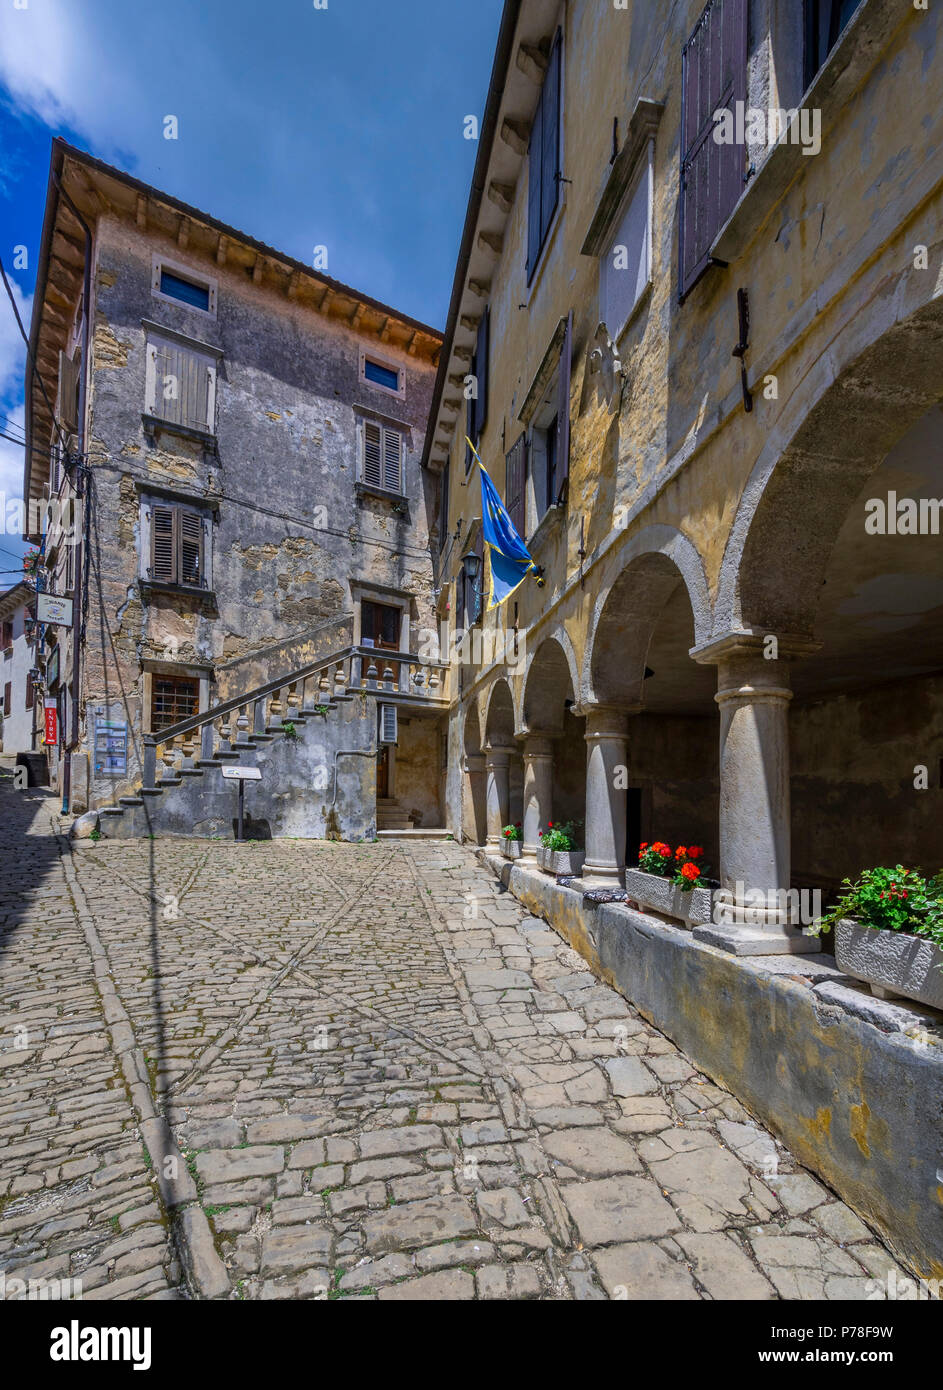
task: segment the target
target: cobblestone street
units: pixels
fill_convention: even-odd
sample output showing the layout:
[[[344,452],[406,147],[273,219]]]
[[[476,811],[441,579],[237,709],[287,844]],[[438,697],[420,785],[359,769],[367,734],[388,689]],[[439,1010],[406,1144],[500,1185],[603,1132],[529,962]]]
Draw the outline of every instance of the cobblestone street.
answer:
[[[897,1265],[862,1223],[611,989],[600,984],[554,932],[524,911],[463,848],[453,843],[118,841],[70,847],[51,796],[14,790],[6,774],[0,790],[3,848],[0,954],[0,1265],[8,1279],[79,1279],[83,1298],[671,1299],[867,1298]]]

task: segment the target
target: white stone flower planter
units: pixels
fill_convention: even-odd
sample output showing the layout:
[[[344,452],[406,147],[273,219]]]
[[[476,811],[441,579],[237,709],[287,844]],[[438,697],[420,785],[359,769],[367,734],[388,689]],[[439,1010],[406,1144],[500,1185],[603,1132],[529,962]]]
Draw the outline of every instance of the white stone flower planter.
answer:
[[[846,918],[835,925],[835,953],[838,966],[845,973],[870,985],[873,993],[879,997],[904,997],[943,1011],[943,951],[929,940],[908,933],[869,928]]]
[[[669,879],[645,873],[637,869],[627,867],[625,885],[627,898],[637,901],[642,906],[677,920],[688,926],[702,925],[712,922],[713,891],[708,888],[697,888],[684,892]]]
[[[522,841],[518,841],[503,839],[501,843],[502,855],[509,860],[516,860],[521,857],[522,847]]]
[[[538,862],[543,871],[554,876],[578,876],[582,869],[585,858],[585,851],[556,851],[540,848],[538,852]]]

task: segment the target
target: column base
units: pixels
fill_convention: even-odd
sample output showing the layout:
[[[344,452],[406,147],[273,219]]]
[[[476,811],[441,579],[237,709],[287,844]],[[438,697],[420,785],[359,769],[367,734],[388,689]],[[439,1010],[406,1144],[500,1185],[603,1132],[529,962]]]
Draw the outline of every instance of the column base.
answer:
[[[704,924],[691,929],[693,938],[738,956],[803,954],[819,953],[822,949],[821,941],[818,936],[804,934],[801,929],[778,925],[772,925],[768,927]]]
[[[597,865],[585,862],[579,877],[580,882],[586,889],[597,888],[616,888],[624,886],[624,872],[619,866]]]

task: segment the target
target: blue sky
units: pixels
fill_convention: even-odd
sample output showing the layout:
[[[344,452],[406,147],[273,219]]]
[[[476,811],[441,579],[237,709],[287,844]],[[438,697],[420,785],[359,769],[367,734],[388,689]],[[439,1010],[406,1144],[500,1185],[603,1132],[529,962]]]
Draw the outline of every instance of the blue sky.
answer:
[[[311,0],[166,0],[145,7],[119,0],[26,0],[25,10],[0,0],[0,255],[19,292],[24,321],[30,310],[52,136],[59,134],[97,156],[308,263],[315,245],[328,246],[329,274],[425,322],[443,328],[477,144],[463,138],[464,116],[482,114],[503,0],[328,0],[325,10]],[[0,304],[0,430],[21,434],[23,354],[5,293]],[[0,488],[8,500],[22,492],[22,449],[0,437]],[[14,246],[28,247],[29,269],[12,271]],[[177,116],[179,139],[164,140],[164,117]],[[21,547],[8,535],[0,545],[19,554]],[[0,571],[15,562],[0,552]]]

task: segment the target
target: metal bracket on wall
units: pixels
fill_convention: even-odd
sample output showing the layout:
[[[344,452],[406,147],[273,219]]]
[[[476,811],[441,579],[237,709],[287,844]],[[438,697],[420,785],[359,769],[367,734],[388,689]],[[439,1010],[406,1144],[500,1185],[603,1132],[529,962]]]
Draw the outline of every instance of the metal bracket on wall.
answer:
[[[744,408],[747,413],[753,412],[753,398],[748,385],[747,370],[745,364],[745,354],[749,346],[749,327],[750,325],[748,291],[741,287],[737,292],[739,332],[739,342],[733,350],[732,355],[740,360],[741,384]]]

